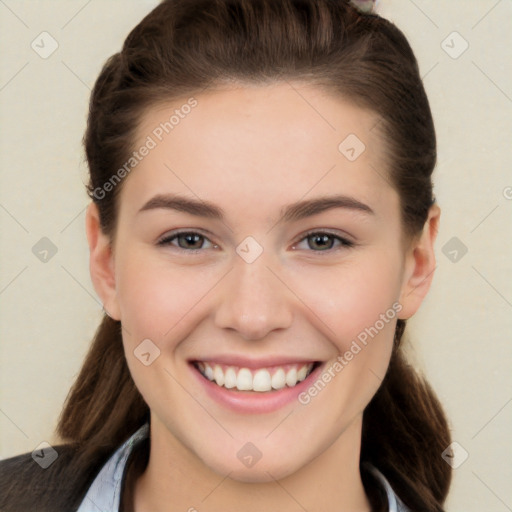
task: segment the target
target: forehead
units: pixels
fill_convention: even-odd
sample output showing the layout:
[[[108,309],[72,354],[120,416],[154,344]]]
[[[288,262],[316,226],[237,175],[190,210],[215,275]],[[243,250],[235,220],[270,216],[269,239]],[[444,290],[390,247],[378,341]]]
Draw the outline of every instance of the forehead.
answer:
[[[261,197],[269,205],[296,200],[310,193],[317,195],[334,192],[356,194],[360,200],[380,202],[384,191],[391,188],[386,177],[382,139],[374,128],[377,122],[376,115],[311,85],[292,83],[280,83],[271,85],[247,85],[206,92],[153,106],[145,112],[139,125],[134,150],[150,146],[127,179],[122,196],[129,197],[132,204],[141,204],[154,194],[167,191],[197,196],[213,202],[262,206]]]

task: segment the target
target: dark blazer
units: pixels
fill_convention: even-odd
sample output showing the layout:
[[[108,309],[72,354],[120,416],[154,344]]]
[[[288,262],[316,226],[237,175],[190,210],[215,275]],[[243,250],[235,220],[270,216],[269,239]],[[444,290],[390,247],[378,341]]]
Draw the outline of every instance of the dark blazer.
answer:
[[[77,510],[94,479],[111,454],[107,452],[100,453],[88,466],[73,464],[78,449],[69,444],[64,444],[53,447],[58,453],[57,459],[48,467],[44,470],[33,458],[30,452],[0,461],[0,512],[73,512]]]

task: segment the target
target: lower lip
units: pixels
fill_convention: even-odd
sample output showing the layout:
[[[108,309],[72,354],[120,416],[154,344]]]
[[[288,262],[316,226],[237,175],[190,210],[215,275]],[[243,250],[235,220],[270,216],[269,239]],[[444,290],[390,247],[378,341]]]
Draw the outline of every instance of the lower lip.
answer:
[[[270,413],[280,409],[288,404],[298,400],[299,394],[303,392],[315,381],[322,371],[324,364],[318,365],[308,377],[293,387],[286,387],[279,390],[264,392],[230,390],[220,386],[204,377],[194,365],[190,364],[191,369],[209,396],[218,403],[238,413],[257,414]]]

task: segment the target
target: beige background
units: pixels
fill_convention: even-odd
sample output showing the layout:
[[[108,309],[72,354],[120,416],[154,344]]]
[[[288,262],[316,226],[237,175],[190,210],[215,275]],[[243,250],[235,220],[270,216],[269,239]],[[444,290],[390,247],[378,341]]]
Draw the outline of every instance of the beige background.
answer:
[[[379,12],[393,21],[406,33],[417,55],[436,122],[439,145],[439,161],[435,175],[437,197],[443,211],[437,249],[438,265],[431,293],[409,328],[414,361],[425,371],[450,415],[454,438],[470,456],[454,472],[454,481],[447,509],[454,512],[512,511],[512,377],[512,277],[512,144],[512,2],[508,0],[452,0],[448,2],[421,0],[380,0]],[[1,244],[0,281],[1,348],[0,353],[0,457],[31,451],[44,440],[52,443],[54,426],[64,398],[78,370],[102,313],[88,273],[88,251],[84,231],[84,210],[88,202],[84,187],[86,172],[81,149],[89,92],[105,59],[119,49],[127,33],[158,2],[98,0],[36,1],[5,0],[0,2],[0,40],[2,55],[0,70],[1,174],[0,205]],[[30,46],[42,31],[47,31],[60,45],[52,55],[44,60]],[[58,252],[45,263],[36,258],[31,249],[43,237],[50,238]],[[467,246],[467,253],[456,262],[449,241]]]

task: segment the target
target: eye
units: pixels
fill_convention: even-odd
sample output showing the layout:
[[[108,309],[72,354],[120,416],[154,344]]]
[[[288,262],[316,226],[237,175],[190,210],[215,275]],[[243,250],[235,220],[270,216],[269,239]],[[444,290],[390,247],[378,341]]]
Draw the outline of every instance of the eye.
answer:
[[[292,248],[305,249],[299,246],[305,242],[307,245],[307,249],[311,249],[315,252],[324,252],[339,248],[350,248],[356,245],[352,242],[335,234],[320,231],[316,232],[310,232],[296,244]]]
[[[209,247],[204,247],[205,243],[210,244],[211,248],[217,248],[218,246],[214,244],[205,236],[196,232],[189,231],[185,232],[172,233],[166,236],[157,242],[157,245],[162,246],[173,246],[179,249],[190,251],[196,251]]]

